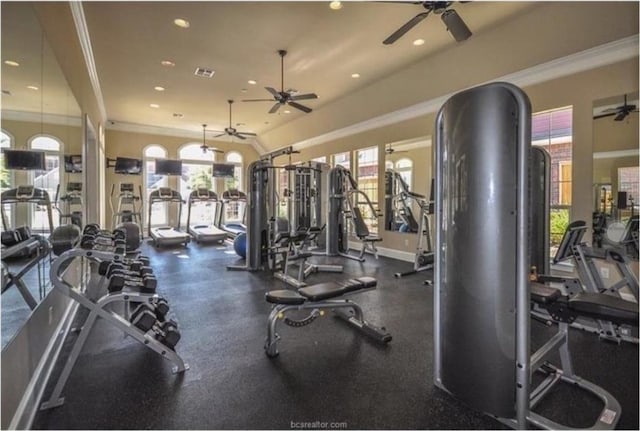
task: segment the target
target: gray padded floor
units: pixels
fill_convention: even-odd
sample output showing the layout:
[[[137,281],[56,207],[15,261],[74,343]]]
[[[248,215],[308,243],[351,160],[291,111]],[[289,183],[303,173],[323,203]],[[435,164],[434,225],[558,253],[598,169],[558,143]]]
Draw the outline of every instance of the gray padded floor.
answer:
[[[289,429],[301,422],[334,423],[340,428],[357,429],[501,429],[505,427],[490,417],[469,409],[432,385],[432,289],[422,283],[429,274],[424,273],[397,280],[392,273],[409,269],[409,263],[382,258],[378,262],[370,256],[366,263],[321,258],[317,261],[345,264],[345,274],[317,274],[311,280],[323,281],[367,274],[378,278],[378,289],[353,296],[372,323],[387,327],[394,339],[387,347],[375,344],[333,317],[325,317],[304,328],[281,327],[280,357],[268,359],[263,350],[269,304],[264,301],[264,292],[284,285],[267,274],[226,271],[226,265],[237,261],[236,255],[215,247],[192,244],[187,248],[156,250],[145,245],[144,254],[149,255],[160,282],[159,292],[168,299],[183,336],[177,350],[192,368],[182,375],[172,375],[167,361],[103,323],[95,328],[65,388],[66,403],[61,407],[36,414],[35,429]],[[623,412],[619,428],[638,429],[638,345],[601,343],[595,335],[573,331],[571,344],[576,372],[609,390],[622,403]],[[585,427],[599,411],[598,402],[570,388],[560,388],[541,405],[539,411],[577,427]],[[535,347],[554,331],[534,322],[532,343]]]

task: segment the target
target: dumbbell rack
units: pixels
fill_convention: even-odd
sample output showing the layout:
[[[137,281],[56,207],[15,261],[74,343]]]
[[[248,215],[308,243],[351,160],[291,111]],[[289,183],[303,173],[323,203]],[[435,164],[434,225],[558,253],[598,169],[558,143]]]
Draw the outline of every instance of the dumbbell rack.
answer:
[[[98,317],[102,318],[123,332],[174,364],[171,371],[175,374],[185,372],[189,367],[176,352],[156,339],[152,331],[144,332],[136,327],[128,320],[130,303],[139,303],[146,302],[153,303],[159,299],[159,295],[132,291],[122,291],[107,293],[99,297],[100,292],[104,291],[106,277],[102,277],[93,288],[89,287],[92,283],[87,283],[87,287],[76,288],[68,283],[62,278],[61,274],[68,263],[77,258],[96,263],[107,261],[116,262],[125,262],[124,255],[107,251],[74,248],[65,252],[54,261],[51,267],[50,276],[53,287],[89,310],[89,314],[78,334],[68,358],[49,399],[40,406],[41,410],[57,407],[64,403],[64,399],[61,395],[65,385],[88,337]],[[112,304],[122,304],[125,311],[124,317],[114,311]]]

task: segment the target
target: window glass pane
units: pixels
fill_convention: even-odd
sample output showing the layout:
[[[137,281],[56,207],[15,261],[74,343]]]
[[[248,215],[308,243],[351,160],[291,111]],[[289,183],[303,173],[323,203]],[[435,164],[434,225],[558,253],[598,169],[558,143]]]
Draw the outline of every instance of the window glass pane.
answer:
[[[0,148],[10,148],[11,146],[12,139],[11,139],[10,135],[9,135],[3,131],[0,131]]]
[[[205,188],[211,191],[213,187],[212,174],[212,165],[189,163],[182,163],[182,175],[179,180],[180,186],[180,192],[184,200],[188,202],[188,199],[191,192],[199,188]],[[191,213],[191,218],[190,222],[192,225],[196,223],[213,223],[215,207],[213,203],[199,203],[192,206]],[[187,206],[184,207],[181,216],[181,225],[186,227],[187,217]]]
[[[340,153],[333,155],[333,165],[334,167],[339,165],[342,166],[347,169],[350,169],[350,152],[342,152],[344,153]]]
[[[54,201],[57,187],[60,182],[60,154],[47,154],[45,157],[45,170],[33,171],[33,183],[34,187],[43,189],[47,191],[52,202]],[[48,210],[46,206],[31,205],[31,229],[40,232],[49,232]],[[55,229],[59,224],[59,215],[52,213],[53,225]]]
[[[179,159],[194,160],[200,160],[209,162],[213,162],[214,158],[211,153],[207,151],[203,151],[200,144],[191,144],[185,146],[180,149],[179,154]]]
[[[157,145],[153,145],[146,148],[144,154],[145,157],[166,158],[167,156],[167,151],[163,148]]]
[[[396,172],[398,172],[401,177],[409,187],[411,189],[413,188],[412,179],[412,160],[404,158],[399,160],[395,164],[395,168]]]
[[[151,192],[159,188],[168,186],[168,177],[155,174],[155,160],[145,160],[145,175],[146,179],[145,184],[146,192],[146,196],[144,200],[145,206],[145,218],[148,214],[148,197]],[[167,203],[158,203],[153,205],[151,217],[152,226],[164,226],[168,224],[167,209]],[[146,223],[150,223],[148,219]]]
[[[634,206],[633,213],[637,215],[637,209],[640,192],[640,167],[636,166],[632,167],[622,167],[618,168],[618,191],[627,191],[628,205],[630,206],[632,201]]]
[[[243,158],[242,157],[239,153],[235,152],[231,152],[226,155],[226,160],[227,162],[236,163],[241,163],[243,162]]]
[[[326,163],[327,158],[325,157],[327,156],[322,156],[320,157],[319,157],[311,159],[311,161],[321,163]]]
[[[378,202],[378,151],[377,147],[373,147],[366,149],[357,151],[358,166],[357,175],[358,189],[364,192],[375,206]],[[366,203],[360,202],[354,202],[359,206],[367,226],[372,234],[378,233],[378,222],[377,215],[372,213],[371,209]]]
[[[60,151],[60,142],[53,138],[44,136],[40,136],[35,138],[31,141],[31,148],[35,150]]]
[[[4,161],[4,153],[0,151],[0,193],[8,189],[12,188],[12,182],[13,176],[11,172],[5,168]],[[0,148],[10,148],[12,140],[10,136],[3,131],[0,131]],[[7,218],[7,222],[13,227],[12,216],[13,205],[5,205],[3,209],[5,214]]]
[[[572,106],[533,114],[532,125],[533,144],[543,147],[550,154],[551,162],[550,194],[551,198],[550,221],[551,219],[550,234],[551,254],[553,255],[555,247],[558,245],[569,222],[570,215],[569,210],[572,203]]]

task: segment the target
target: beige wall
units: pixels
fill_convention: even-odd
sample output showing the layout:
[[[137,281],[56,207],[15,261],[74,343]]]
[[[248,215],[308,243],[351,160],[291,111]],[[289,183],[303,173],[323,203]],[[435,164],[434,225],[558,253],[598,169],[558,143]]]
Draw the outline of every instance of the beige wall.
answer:
[[[106,157],[112,159],[119,157],[126,157],[142,159],[144,149],[151,145],[160,145],[168,151],[168,158],[177,159],[179,150],[182,146],[193,143],[201,144],[201,140],[193,138],[157,135],[120,131],[107,129],[105,138],[106,148]],[[226,152],[234,151],[242,154],[245,170],[250,162],[258,159],[259,155],[251,145],[225,142],[221,141],[207,141],[207,145],[217,148]],[[117,189],[120,182],[133,182],[137,193],[138,185],[143,186],[143,176],[128,176],[115,174],[112,168],[106,170],[105,193],[106,199],[110,199],[111,189],[114,184]],[[177,212],[174,207],[169,213],[170,221],[176,225]],[[178,177],[169,177],[169,186],[178,189]],[[111,226],[112,220],[110,208],[107,204],[106,226]],[[225,154],[215,154],[216,161],[224,161]],[[219,191],[222,184],[218,184]],[[246,184],[246,177],[243,183]],[[114,201],[114,206],[118,204]]]

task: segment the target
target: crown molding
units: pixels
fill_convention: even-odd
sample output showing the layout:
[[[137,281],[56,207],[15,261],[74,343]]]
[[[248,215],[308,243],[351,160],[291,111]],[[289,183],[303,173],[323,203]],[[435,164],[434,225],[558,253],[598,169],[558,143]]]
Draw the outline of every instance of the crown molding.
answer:
[[[88,28],[83,9],[82,2],[78,1],[71,1],[69,3],[76,29],[88,72],[91,84],[103,122],[107,120],[107,115],[103,97],[96,67]]]
[[[80,117],[55,114],[42,114],[35,112],[18,111],[8,110],[2,110],[1,114],[2,120],[19,121],[34,123],[39,123],[60,125],[67,126],[75,126],[79,127],[83,124]]]
[[[631,149],[629,150],[620,150],[601,152],[593,152],[593,159],[607,159],[611,158],[630,157],[634,157],[632,156],[638,157],[640,154],[640,149]]]
[[[513,73],[486,82],[504,81],[523,87],[529,86],[581,72],[616,63],[638,56],[640,46],[638,34],[598,46]],[[454,93],[448,94],[386,114],[320,135],[291,144],[295,150],[300,150],[370,130],[394,124],[436,112]]]

